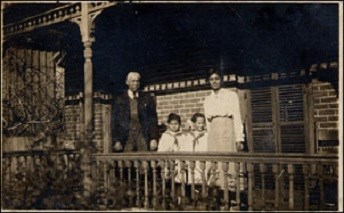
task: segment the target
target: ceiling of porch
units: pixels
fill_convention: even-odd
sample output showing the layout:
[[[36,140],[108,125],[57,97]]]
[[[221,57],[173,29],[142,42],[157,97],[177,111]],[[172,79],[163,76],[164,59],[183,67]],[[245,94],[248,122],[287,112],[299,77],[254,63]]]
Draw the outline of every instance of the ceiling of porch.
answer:
[[[242,75],[277,72],[288,72],[308,68],[314,63],[338,61],[338,9],[337,4],[240,4],[222,4],[121,4],[104,10],[101,15],[97,17],[95,35],[96,41],[93,46],[95,74],[95,89],[100,88],[106,90],[114,85],[123,85],[123,78],[129,70],[140,70],[146,83],[150,83],[189,78],[198,77],[203,77],[210,66],[217,66],[226,73],[235,73]],[[4,15],[4,23],[11,23],[20,19],[40,13],[62,4],[19,4],[5,8]],[[77,28],[69,29],[66,25],[49,27],[59,31],[63,31],[61,41],[68,44],[81,36]],[[78,54],[81,59],[72,61],[79,61],[82,68],[82,56],[78,48]]]

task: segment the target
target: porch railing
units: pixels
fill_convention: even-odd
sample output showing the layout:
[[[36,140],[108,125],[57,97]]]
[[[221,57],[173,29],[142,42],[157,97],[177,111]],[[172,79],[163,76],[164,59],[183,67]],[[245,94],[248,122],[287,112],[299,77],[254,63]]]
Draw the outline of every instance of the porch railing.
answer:
[[[72,209],[77,207],[73,201],[73,197],[79,192],[82,187],[82,177],[79,152],[75,150],[59,150],[49,151],[36,150],[32,151],[24,151],[6,152],[2,153],[2,207],[6,209]]]
[[[98,205],[105,209],[124,209],[139,208],[159,210],[173,209],[182,210],[227,210],[231,208],[238,210],[324,210],[328,209],[333,210],[337,209],[338,201],[337,191],[338,177],[338,156],[333,154],[324,155],[320,154],[277,154],[221,153],[164,153],[139,152],[135,153],[117,153],[93,155],[92,176],[96,182],[97,199]],[[236,187],[234,192],[229,191],[228,184],[229,179],[228,170],[231,166],[235,168],[235,183]],[[214,174],[218,172],[223,178],[222,188],[210,183],[207,174]],[[196,171],[200,173],[201,182],[196,185],[195,178]],[[180,181],[174,179],[176,173],[182,174]]]

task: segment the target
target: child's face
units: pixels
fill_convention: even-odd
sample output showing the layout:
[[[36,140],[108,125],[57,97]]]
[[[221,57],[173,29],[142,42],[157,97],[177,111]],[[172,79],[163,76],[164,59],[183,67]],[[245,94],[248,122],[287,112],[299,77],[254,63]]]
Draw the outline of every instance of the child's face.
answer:
[[[180,125],[177,120],[171,120],[169,124],[169,127],[172,132],[178,132],[179,130]]]
[[[196,130],[201,131],[203,131],[205,126],[205,119],[202,117],[197,117],[195,124],[196,128]]]

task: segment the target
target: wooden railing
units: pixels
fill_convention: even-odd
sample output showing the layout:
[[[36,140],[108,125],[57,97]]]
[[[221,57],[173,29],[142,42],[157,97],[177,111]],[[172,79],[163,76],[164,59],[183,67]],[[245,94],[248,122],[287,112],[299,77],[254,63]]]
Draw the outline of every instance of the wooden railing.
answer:
[[[75,208],[75,204],[73,204],[72,199],[82,187],[82,174],[80,170],[80,155],[78,151],[72,150],[44,151],[39,151],[26,151],[6,152],[2,153],[2,207],[6,209],[71,209]]]
[[[333,210],[337,209],[338,161],[338,155],[302,154],[260,154],[238,153],[167,153],[139,152],[137,153],[117,153],[93,155],[92,176],[96,183],[99,206],[105,209],[125,209],[140,208],[158,210],[172,209],[177,210],[226,210],[230,209],[243,210],[322,210],[328,209]],[[212,185],[207,178],[207,173],[219,172],[224,179],[223,186],[228,186],[228,169],[231,165],[235,167],[235,173],[236,189],[234,193],[229,192],[227,187],[222,188]],[[195,184],[196,165],[200,166],[201,184]],[[183,174],[179,183],[173,178],[176,172]],[[328,194],[329,189],[336,189]],[[179,171],[175,169],[178,164]]]
[[[88,203],[77,203],[78,197],[82,196],[82,177],[80,153],[73,150],[63,150],[59,151],[38,151],[2,153],[2,201],[4,209],[81,209],[85,208],[98,209],[133,209],[137,208],[155,210],[293,210],[337,210],[338,202],[338,156],[334,154],[327,155],[317,154],[259,154],[237,153],[161,153],[149,152],[98,154],[92,156],[91,168],[93,197]],[[229,191],[228,174],[230,166],[235,169],[234,182],[236,186],[235,191]],[[221,186],[214,185],[209,176],[218,173],[224,178]],[[195,181],[197,174],[200,178],[200,182]],[[180,175],[178,181],[174,178],[176,174]]]

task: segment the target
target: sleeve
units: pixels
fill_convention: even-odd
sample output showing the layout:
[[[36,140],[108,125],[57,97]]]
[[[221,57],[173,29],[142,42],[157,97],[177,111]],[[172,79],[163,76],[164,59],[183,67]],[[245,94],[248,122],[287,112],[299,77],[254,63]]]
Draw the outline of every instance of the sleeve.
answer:
[[[241,117],[240,104],[238,95],[235,91],[234,93],[233,91],[231,101],[232,101],[231,105],[233,118],[234,120],[234,125],[235,131],[236,141],[244,141],[244,137],[243,126]]]
[[[150,140],[154,139],[158,140],[159,136],[158,125],[158,120],[156,106],[156,102],[155,97],[153,93],[150,93],[149,96],[149,116],[150,114],[149,120],[150,118],[149,127]]]
[[[167,134],[163,133],[162,136],[159,141],[158,146],[158,150],[156,151],[160,152],[171,151],[171,147],[170,149],[171,145],[170,143],[169,136]]]

